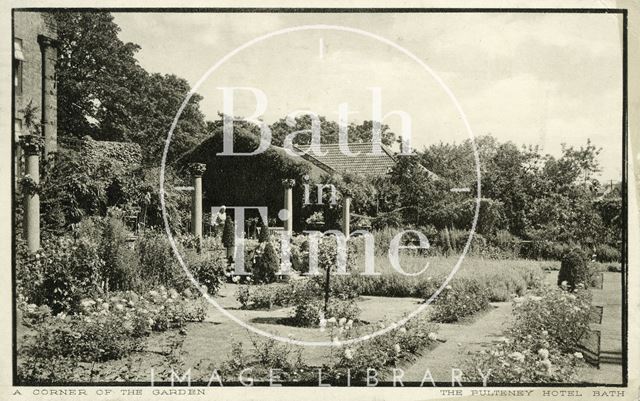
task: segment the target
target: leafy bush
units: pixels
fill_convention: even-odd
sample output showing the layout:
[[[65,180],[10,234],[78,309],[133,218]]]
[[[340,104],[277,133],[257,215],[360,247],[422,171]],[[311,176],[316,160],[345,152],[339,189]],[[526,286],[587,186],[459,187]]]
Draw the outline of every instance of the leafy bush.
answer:
[[[609,245],[603,244],[598,244],[595,249],[596,261],[604,263],[615,262],[621,262],[621,252],[619,248],[613,247]]]
[[[123,321],[120,315],[107,314],[94,318],[80,315],[72,316],[49,317],[31,328],[35,331],[26,336],[19,354],[44,361],[63,357],[70,358],[82,362],[93,362],[117,359],[131,352],[141,348],[142,340],[140,336],[134,334],[134,325],[129,321]]]
[[[344,300],[330,299],[326,313],[324,311],[324,301],[317,299],[304,299],[297,302],[294,313],[291,320],[294,325],[306,327],[313,327],[321,324],[321,320],[334,318],[336,320],[344,319],[347,320],[356,320],[361,312],[354,300]]]
[[[227,216],[225,222],[223,230],[222,238],[222,242],[225,248],[229,249],[234,247],[235,243],[235,225],[233,220],[231,216]]]
[[[520,254],[521,256],[529,259],[542,260],[560,260],[570,246],[570,245],[553,241],[539,239],[535,239],[531,241],[525,242],[521,245]]]
[[[591,306],[591,296],[588,290],[579,289],[573,292],[569,292],[556,288],[541,287],[536,293],[522,300],[516,299],[514,310],[515,322],[510,332],[513,337],[526,337],[533,333],[547,333],[548,339],[553,346],[564,352],[569,352],[574,348],[589,329],[589,325]]]
[[[116,209],[111,209],[108,217],[99,223],[102,227],[100,242],[100,255],[105,264],[104,274],[103,278],[105,291],[116,290],[124,290],[133,288],[137,288],[140,284],[140,270],[138,267],[138,261],[134,251],[128,242],[130,234],[122,221],[122,213]]]
[[[584,364],[581,353],[569,354],[562,353],[555,349],[547,346],[543,335],[542,336],[513,340],[506,337],[505,341],[473,355],[468,362],[472,367],[463,371],[470,375],[464,379],[473,382],[483,382],[484,378],[477,373],[479,369],[487,379],[487,383],[491,385],[521,383],[570,383],[576,381],[577,368]]]
[[[258,250],[255,261],[252,268],[253,281],[260,283],[271,283],[277,280],[276,272],[278,272],[280,268],[280,260],[276,252],[272,243],[269,241],[264,244],[262,248]]]
[[[24,246],[19,246],[18,250],[16,271],[18,292],[30,303],[49,305],[54,314],[75,309],[79,301],[85,293],[92,290],[99,290],[99,278],[103,274],[104,263],[99,256],[97,245],[86,238],[75,240],[68,237],[61,237],[44,243],[43,248],[34,253],[28,252]]]
[[[489,289],[476,280],[465,278],[452,281],[433,301],[434,309],[431,317],[433,321],[445,323],[455,322],[464,317],[468,316],[489,307]]]
[[[365,342],[361,342],[346,348],[336,355],[336,362],[327,370],[327,374],[331,376],[334,382],[343,384],[346,379],[340,379],[340,374],[344,374],[347,369],[351,369],[351,381],[355,383],[366,381],[367,369],[375,369],[379,378],[383,378],[390,368],[396,367],[401,362],[411,362],[426,349],[433,347],[437,341],[437,327],[424,316],[418,316],[408,321],[405,325],[373,338]],[[357,328],[343,327],[338,324],[338,331],[346,332],[346,339],[364,335],[359,333]],[[370,328],[371,332],[385,327],[381,321],[380,325]]]
[[[187,258],[187,267],[200,285],[205,286],[209,294],[216,294],[224,281],[227,264],[223,251],[221,247],[211,249],[207,249],[201,253],[192,250],[186,253]]]
[[[558,285],[563,285],[564,282],[570,290],[574,290],[578,284],[582,284],[587,287],[591,285],[593,274],[590,268],[587,257],[583,251],[580,248],[574,247],[564,254],[561,261],[561,267],[559,272],[557,281]]]
[[[515,299],[514,304],[514,322],[500,343],[473,355],[469,361],[471,367],[463,370],[471,374],[470,381],[481,382],[482,378],[476,373],[478,368],[485,374],[491,374],[487,382],[496,384],[513,383],[541,383],[572,382],[576,381],[576,369],[583,363],[582,354],[574,351],[580,340],[589,329],[590,295],[588,291],[582,289],[572,293],[555,288],[540,288],[535,294],[523,299]]]

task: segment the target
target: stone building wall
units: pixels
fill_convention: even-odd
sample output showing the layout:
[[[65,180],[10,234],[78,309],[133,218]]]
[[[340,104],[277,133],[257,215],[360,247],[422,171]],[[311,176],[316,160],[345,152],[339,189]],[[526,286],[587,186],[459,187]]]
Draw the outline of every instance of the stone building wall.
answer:
[[[38,110],[37,115],[37,122],[42,122],[44,115],[46,123],[42,130],[45,137],[45,153],[55,152],[57,148],[57,106],[56,67],[57,51],[55,45],[57,34],[54,19],[48,13],[15,11],[13,20],[14,38],[21,41],[23,60],[14,59],[14,63],[20,62],[22,66],[22,89],[21,93],[16,92],[14,103],[15,108],[14,123],[14,140],[18,140],[19,135],[27,132],[23,125],[23,116],[20,110],[31,102]],[[45,71],[43,71],[43,48],[45,60]],[[43,94],[45,100],[43,104]]]

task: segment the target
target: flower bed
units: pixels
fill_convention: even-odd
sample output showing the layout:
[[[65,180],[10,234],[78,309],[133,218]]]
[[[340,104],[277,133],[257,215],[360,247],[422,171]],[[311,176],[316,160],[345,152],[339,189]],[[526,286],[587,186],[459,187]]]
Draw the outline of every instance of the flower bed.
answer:
[[[491,370],[489,382],[494,384],[507,383],[538,383],[573,382],[576,378],[576,370],[583,362],[582,354],[574,351],[579,342],[589,329],[590,293],[583,289],[570,292],[552,287],[547,287],[539,290],[536,294],[514,301],[514,323],[500,343],[476,354],[468,361],[473,367],[464,371],[476,372],[476,368],[485,373]],[[482,381],[482,377],[478,376],[470,378],[475,381]]]
[[[190,291],[180,294],[175,290],[162,287],[142,295],[130,291],[114,294],[107,299],[97,298],[89,298],[81,299],[78,313],[52,315],[49,306],[21,303],[19,307],[23,317],[23,322],[28,330],[18,351],[18,375],[22,381],[31,383],[54,382],[59,378],[67,381],[72,377],[69,373],[76,369],[79,363],[93,363],[119,359],[143,348],[144,338],[153,331],[164,331],[170,328],[183,328],[188,321],[202,321],[206,313],[206,302],[201,298],[194,298]]]

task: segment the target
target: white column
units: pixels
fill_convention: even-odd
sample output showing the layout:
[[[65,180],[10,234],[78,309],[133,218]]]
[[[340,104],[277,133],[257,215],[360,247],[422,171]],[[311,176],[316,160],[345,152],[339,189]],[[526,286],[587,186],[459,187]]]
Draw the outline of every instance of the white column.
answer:
[[[27,243],[28,250],[34,252],[40,249],[40,206],[38,190],[39,180],[39,159],[42,148],[42,142],[41,138],[30,135],[24,135],[22,138],[22,147],[24,151],[26,168],[23,189],[23,206],[24,210],[23,223],[24,237]]]
[[[342,230],[346,238],[348,238],[350,234],[350,213],[351,197],[346,195],[343,198],[342,222]]]
[[[286,232],[290,235],[292,235],[293,229],[293,197],[292,190],[295,183],[295,179],[283,179],[284,195],[284,210],[286,210],[286,218],[283,223],[283,227]]]
[[[206,164],[194,163],[189,166],[193,182],[192,200],[191,219],[191,230],[193,235],[200,240],[202,239],[202,227],[203,209],[202,200],[203,196],[202,181],[202,176],[206,168]]]

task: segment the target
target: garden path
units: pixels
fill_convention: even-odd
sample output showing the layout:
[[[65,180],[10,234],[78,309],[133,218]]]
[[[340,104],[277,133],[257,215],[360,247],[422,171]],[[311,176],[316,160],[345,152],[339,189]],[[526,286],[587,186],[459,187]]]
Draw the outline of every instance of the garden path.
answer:
[[[470,322],[451,324],[439,324],[438,337],[447,341],[431,351],[419,357],[413,365],[404,368],[405,374],[403,380],[407,382],[421,382],[428,368],[436,382],[451,382],[452,368],[458,368],[462,370],[468,365],[464,362],[469,356],[469,354],[479,350],[500,338],[504,329],[506,329],[512,317],[512,302],[491,303],[492,309],[476,317]],[[424,385],[430,385],[428,378]]]

